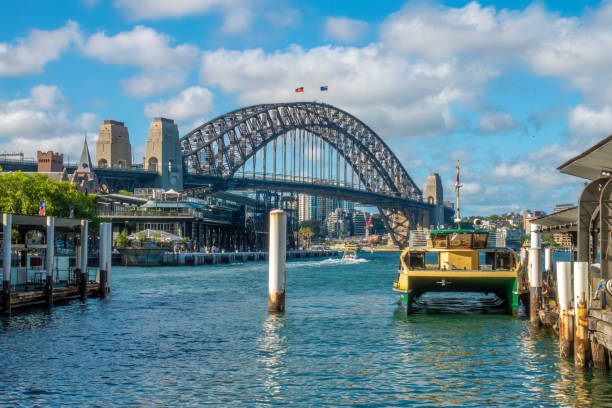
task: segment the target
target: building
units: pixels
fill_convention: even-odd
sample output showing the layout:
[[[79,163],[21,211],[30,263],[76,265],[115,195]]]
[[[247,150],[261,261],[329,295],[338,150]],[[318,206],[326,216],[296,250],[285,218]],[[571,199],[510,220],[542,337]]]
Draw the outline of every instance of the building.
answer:
[[[567,204],[558,204],[554,207],[553,212],[554,213],[556,213],[565,210],[575,207],[575,205],[570,203],[565,203]]]
[[[427,179],[424,199],[429,204],[434,205],[434,208],[430,216],[429,224],[436,226],[445,224],[445,209],[442,183],[439,174],[435,173],[431,173]]]
[[[327,215],[325,222],[327,229],[327,235],[331,238],[340,238],[352,235],[351,234],[351,217],[345,211],[340,208],[336,208]]]
[[[103,124],[100,126],[98,140],[96,146],[96,152],[95,161],[98,167],[104,168],[108,167],[117,168],[130,168],[132,165],[132,155],[128,129],[123,122],[112,120],[105,120]]]
[[[150,123],[149,134],[146,143],[146,148],[144,162],[145,169],[158,172],[160,179],[159,186],[164,189],[168,189],[183,190],[183,173],[182,152],[179,139],[178,128],[172,119],[157,117]]]
[[[352,226],[351,231],[351,236],[366,236],[366,215],[364,212],[356,210],[349,210],[351,217]]]
[[[99,192],[100,188],[97,177],[93,171],[93,168],[86,138],[85,137],[82,153],[76,170],[70,177],[70,182],[75,184],[77,190],[87,194]]]
[[[354,209],[354,203],[352,202],[322,197],[314,196],[306,194],[299,194],[298,199],[298,217],[300,222],[313,219],[319,220],[323,225],[329,214],[337,208],[344,210],[350,210]]]
[[[51,151],[46,152],[37,151],[37,158],[38,172],[41,173],[62,172],[64,168],[63,163],[63,154],[59,153],[55,153]]]
[[[305,194],[298,194],[298,218],[299,222],[310,220],[314,218],[315,211],[316,207],[316,197],[311,195]]]

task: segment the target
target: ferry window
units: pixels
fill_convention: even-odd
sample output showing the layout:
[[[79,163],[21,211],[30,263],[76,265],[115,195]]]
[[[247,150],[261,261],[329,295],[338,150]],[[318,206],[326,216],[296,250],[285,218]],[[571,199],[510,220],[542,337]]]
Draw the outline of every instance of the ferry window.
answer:
[[[455,233],[450,235],[450,248],[470,248],[472,244],[471,239],[472,241],[472,234],[467,234]]]
[[[486,247],[487,239],[487,234],[485,233],[475,233],[474,235],[473,233],[474,241],[473,247],[476,248],[484,248]]]
[[[480,252],[479,255],[479,269],[482,270],[493,270],[495,263],[495,253],[493,252]]]
[[[496,264],[496,269],[510,269],[512,266],[512,258],[510,254],[508,253],[497,253],[495,266]]]
[[[448,247],[447,238],[447,234],[436,234],[432,236],[432,241],[433,247],[438,248],[446,248]]]
[[[428,252],[425,257],[426,267],[430,268],[439,269],[439,254],[436,252]]]
[[[413,252],[408,254],[408,264],[409,268],[413,269],[416,268],[425,268],[425,253],[415,253]]]

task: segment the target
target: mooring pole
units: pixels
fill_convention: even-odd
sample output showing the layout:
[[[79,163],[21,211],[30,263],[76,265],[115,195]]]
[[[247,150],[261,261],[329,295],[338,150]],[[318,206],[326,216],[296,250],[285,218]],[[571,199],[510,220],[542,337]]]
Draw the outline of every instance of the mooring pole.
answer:
[[[589,350],[588,331],[588,261],[574,262],[574,301],[575,325],[574,348],[574,359],[576,366],[583,367],[587,367],[588,363]]]
[[[549,246],[544,249],[544,257],[545,271],[548,273],[552,273],[553,264],[552,263],[552,248]]]
[[[48,307],[53,307],[53,291],[54,269],[54,217],[48,216],[46,218],[46,283],[45,287],[46,303]]]
[[[287,214],[282,210],[275,210],[270,213],[269,228],[269,279],[268,302],[268,312],[284,312],[285,308],[285,279],[286,271],[285,267],[286,257],[286,236]]]
[[[3,314],[8,316],[11,312],[11,254],[12,220],[12,214],[3,213],[3,226],[3,284],[2,288],[3,308]]]
[[[99,246],[99,284],[98,293],[99,297],[104,298],[106,297],[106,248],[107,244],[106,233],[107,231],[105,227],[106,223],[101,223],[99,230],[100,235]]]
[[[571,289],[571,271],[572,263],[559,261],[557,264],[557,290],[559,309],[559,331],[560,353],[562,357],[566,358],[571,356],[573,352],[573,321],[570,314],[572,290]]]
[[[529,249],[528,268],[530,287],[530,323],[536,327],[540,326],[539,311],[541,303],[542,289],[541,248],[532,248]]]
[[[112,283],[111,285],[112,270],[112,223],[110,222],[106,224],[107,231],[106,235],[107,239],[106,252],[106,292],[107,294],[111,292]]]
[[[88,288],[88,271],[87,267],[88,261],[88,220],[84,219],[81,222],[81,229],[80,233],[81,237],[80,256],[80,296],[82,301],[86,301]]]

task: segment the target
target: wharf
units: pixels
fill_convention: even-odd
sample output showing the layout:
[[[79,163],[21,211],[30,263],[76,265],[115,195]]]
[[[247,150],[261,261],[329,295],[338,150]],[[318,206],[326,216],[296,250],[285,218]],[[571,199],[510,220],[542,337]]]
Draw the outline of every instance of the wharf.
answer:
[[[33,307],[46,306],[48,303],[48,297],[45,290],[35,290],[31,291],[26,291],[12,292],[10,308],[14,311],[17,309],[24,309]],[[63,287],[53,287],[53,304],[66,302],[77,299],[81,299],[81,289],[77,286],[67,286]],[[100,284],[97,282],[89,282],[87,285],[87,297],[99,297],[100,293]],[[4,311],[1,306],[0,310]]]
[[[165,252],[158,249],[132,248],[120,249],[121,257],[121,264],[125,266],[152,266],[163,265],[168,266],[191,265],[219,264],[228,263],[256,261],[264,261],[268,259],[268,252],[236,252],[214,253],[175,253]],[[292,250],[288,250],[286,254],[287,259],[312,258],[316,258],[334,256],[338,256],[338,251],[334,250],[310,250],[306,251]]]

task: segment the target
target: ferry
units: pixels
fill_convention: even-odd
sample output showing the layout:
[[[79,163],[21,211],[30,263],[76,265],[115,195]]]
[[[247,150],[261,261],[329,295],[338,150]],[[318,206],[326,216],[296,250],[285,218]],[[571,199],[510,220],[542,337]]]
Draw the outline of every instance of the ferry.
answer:
[[[344,249],[342,260],[353,260],[357,259],[357,253],[359,249],[359,246],[355,244],[345,244]]]
[[[425,292],[438,291],[461,292],[479,292],[494,293],[504,301],[514,316],[518,313],[520,296],[529,296],[528,283],[523,267],[512,249],[504,248],[487,248],[488,231],[455,228],[457,229],[432,230],[426,247],[407,247],[401,254],[397,280],[394,281],[393,289],[400,293],[400,305],[408,315],[413,309],[413,302]]]
[[[524,265],[520,263],[514,251],[508,248],[487,248],[488,231],[484,230],[462,228],[459,205],[459,163],[457,163],[457,174],[455,184],[457,195],[457,216],[455,220],[456,225],[455,229],[444,229],[432,230],[425,246],[405,248],[401,254],[398,276],[393,285],[393,290],[400,293],[400,306],[408,315],[413,309],[413,302],[424,293],[433,291],[494,293],[506,302],[507,309],[514,315],[518,314],[520,300],[527,305],[529,298],[529,287]]]

